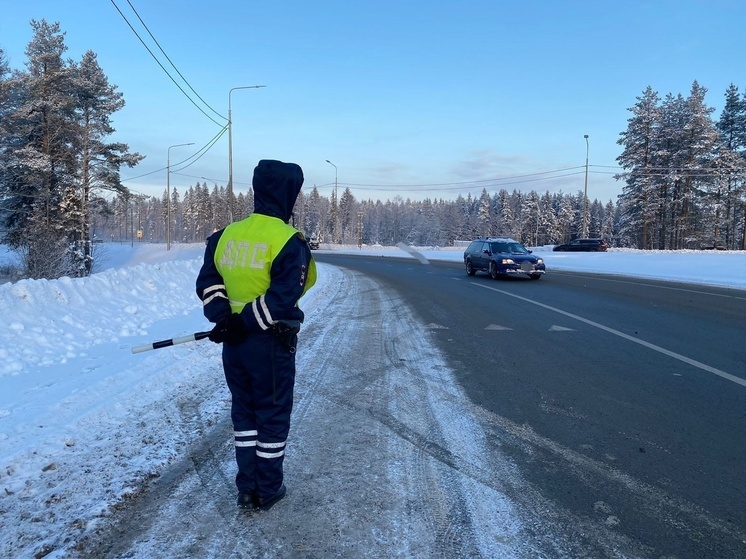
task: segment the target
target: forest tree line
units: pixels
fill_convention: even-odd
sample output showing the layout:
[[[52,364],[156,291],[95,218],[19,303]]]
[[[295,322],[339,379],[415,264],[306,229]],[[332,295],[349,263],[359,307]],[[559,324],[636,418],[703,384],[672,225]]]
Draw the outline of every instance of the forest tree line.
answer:
[[[572,195],[500,190],[491,195],[484,188],[478,197],[459,195],[456,200],[428,199],[417,201],[396,197],[392,200],[357,200],[348,187],[343,190],[338,201],[334,193],[329,197],[322,196],[315,186],[308,192],[303,188],[297,199],[293,214],[294,223],[308,238],[313,237],[324,243],[336,243],[350,245],[392,245],[403,242],[419,246],[452,246],[455,240],[463,240],[482,235],[510,236],[532,245],[551,244],[578,236],[582,228],[583,192]],[[97,215],[93,228],[95,237],[109,241],[165,242],[168,211],[171,215],[171,239],[175,242],[202,242],[213,232],[229,224],[228,193],[226,187],[196,183],[182,194],[177,188],[171,188],[170,211],[166,192],[159,198],[151,196],[117,195],[113,201],[98,200]],[[615,239],[616,206],[610,201],[603,205],[593,200],[588,209],[590,235]],[[253,193],[249,192],[235,195],[233,215],[237,218],[249,215],[253,208]]]
[[[733,250],[746,248],[746,97],[732,84],[726,93],[725,108],[716,122],[704,99],[707,91],[695,81],[688,96],[669,94],[663,99],[649,86],[631,109],[627,129],[620,133],[619,180],[624,188],[616,201],[587,201],[587,226],[583,222],[586,214],[584,192],[571,193],[487,191],[459,196],[454,200],[426,199],[357,200],[348,187],[325,198],[316,187],[303,189],[295,207],[295,226],[324,243],[391,245],[401,242],[422,246],[446,246],[481,235],[509,236],[531,246],[561,243],[584,234],[606,238],[612,246],[652,249],[698,248],[718,242]],[[224,186],[195,183],[182,192],[170,188],[170,197],[144,196],[123,186],[120,175],[122,167],[135,167],[142,158],[125,144],[106,141],[113,132],[112,116],[124,106],[124,95],[109,83],[93,52],[87,51],[79,62],[65,59],[64,34],[56,24],[32,20],[33,37],[26,50],[26,70],[12,70],[0,47],[0,215],[2,242],[21,253],[25,277],[82,276],[92,271],[91,242],[99,240],[142,242],[204,242],[205,237],[228,224],[231,216],[245,217],[254,209],[252,192],[238,192],[231,201]]]

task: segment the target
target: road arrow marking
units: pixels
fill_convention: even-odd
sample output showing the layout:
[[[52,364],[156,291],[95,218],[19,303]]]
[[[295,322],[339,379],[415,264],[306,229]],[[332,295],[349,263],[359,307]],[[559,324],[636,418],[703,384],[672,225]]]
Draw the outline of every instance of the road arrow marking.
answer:
[[[698,368],[740,385],[746,387],[746,379],[734,375],[693,359],[664,348],[591,320],[545,304],[503,290],[488,286],[475,282],[469,282],[473,285],[494,291],[540,307],[555,312],[564,316],[581,322],[642,346]]]

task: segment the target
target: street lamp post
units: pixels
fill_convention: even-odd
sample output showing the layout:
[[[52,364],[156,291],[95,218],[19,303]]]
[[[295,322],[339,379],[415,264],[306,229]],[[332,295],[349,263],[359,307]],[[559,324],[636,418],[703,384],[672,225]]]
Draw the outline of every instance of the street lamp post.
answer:
[[[228,95],[228,127],[229,165],[228,192],[228,202],[229,222],[233,222],[233,176],[232,153],[232,127],[231,104],[231,95],[234,90],[260,88],[267,87],[264,85],[255,85],[253,86],[242,86],[231,88]]]
[[[585,175],[584,198],[583,220],[582,227],[582,237],[587,238],[589,233],[588,232],[588,195],[587,191],[588,185],[588,170],[589,156],[588,158],[589,150],[589,136],[586,134],[584,138],[586,142],[586,152]]]
[[[333,166],[335,169],[335,180],[334,197],[334,201],[332,209],[333,213],[333,235],[332,241],[336,243],[338,240],[338,212],[337,208],[338,204],[337,189],[338,183],[337,179],[338,175],[338,171],[337,166],[327,159],[326,162]]]
[[[166,238],[167,250],[170,250],[171,240],[171,209],[170,186],[170,150],[175,147],[194,145],[193,141],[192,143],[183,143],[169,146],[167,153],[167,203],[166,201],[167,209]]]

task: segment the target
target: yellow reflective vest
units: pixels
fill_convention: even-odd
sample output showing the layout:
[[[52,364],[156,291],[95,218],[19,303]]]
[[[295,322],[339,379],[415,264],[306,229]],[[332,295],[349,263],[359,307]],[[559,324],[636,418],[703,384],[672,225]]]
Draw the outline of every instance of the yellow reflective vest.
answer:
[[[268,291],[271,281],[270,270],[274,260],[289,240],[295,235],[300,234],[298,230],[277,218],[255,213],[245,219],[231,224],[226,227],[218,242],[214,258],[215,264],[224,282],[232,312],[240,313],[246,304],[251,302]],[[311,259],[306,273],[303,294],[316,282],[316,263]]]

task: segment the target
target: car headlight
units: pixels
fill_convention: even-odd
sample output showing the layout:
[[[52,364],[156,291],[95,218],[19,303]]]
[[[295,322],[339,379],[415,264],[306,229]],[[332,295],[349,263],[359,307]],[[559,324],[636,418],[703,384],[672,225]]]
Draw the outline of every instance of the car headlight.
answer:
[[[536,262],[537,266],[539,264],[543,264],[544,262],[542,258],[538,258]]]
[[[504,265],[512,265],[516,263],[512,260],[513,259],[508,258],[503,258],[500,262]]]

